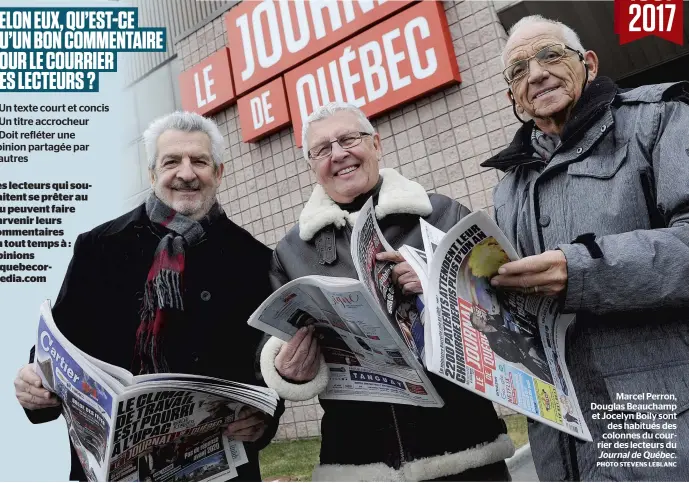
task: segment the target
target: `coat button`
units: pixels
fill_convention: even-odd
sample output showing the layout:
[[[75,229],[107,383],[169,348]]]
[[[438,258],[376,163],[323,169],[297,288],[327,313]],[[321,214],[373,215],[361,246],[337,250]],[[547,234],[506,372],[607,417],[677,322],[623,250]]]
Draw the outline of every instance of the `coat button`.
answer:
[[[606,125],[602,125],[600,129],[602,133],[603,132],[606,130]]]
[[[202,300],[207,302],[208,301],[211,299],[211,295],[209,291],[204,290],[204,291],[201,292],[200,296]]]
[[[540,226],[543,227],[547,227],[550,223],[551,220],[549,216],[547,215],[541,215],[538,221]]]
[[[576,149],[576,153],[579,154],[581,154],[583,152],[583,148],[579,147]]]

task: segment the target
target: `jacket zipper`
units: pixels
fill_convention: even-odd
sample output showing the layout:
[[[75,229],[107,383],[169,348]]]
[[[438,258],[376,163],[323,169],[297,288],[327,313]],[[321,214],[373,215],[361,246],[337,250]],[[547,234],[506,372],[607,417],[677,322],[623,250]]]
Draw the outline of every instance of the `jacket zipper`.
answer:
[[[350,226],[348,221],[344,224],[345,240],[347,243],[348,247],[352,246],[351,245],[351,240],[352,230]]]
[[[393,420],[399,448],[400,456],[400,468],[405,462],[404,451],[400,433],[395,412],[394,405],[391,404],[390,406],[392,413]]]

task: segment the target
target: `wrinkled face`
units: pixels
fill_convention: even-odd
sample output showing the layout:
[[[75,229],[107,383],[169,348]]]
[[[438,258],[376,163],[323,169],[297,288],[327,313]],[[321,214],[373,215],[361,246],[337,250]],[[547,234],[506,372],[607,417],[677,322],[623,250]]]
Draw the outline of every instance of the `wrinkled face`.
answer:
[[[332,142],[332,154],[324,159],[308,160],[315,175],[318,183],[333,200],[339,203],[349,203],[357,196],[373,189],[379,179],[379,160],[382,155],[379,136],[376,132],[373,136],[363,136],[359,144],[349,149],[342,149],[337,142]],[[307,148],[312,149],[348,133],[356,133],[365,131],[355,113],[345,111],[339,111],[325,119],[314,122],[309,126],[307,138]]]
[[[515,102],[534,118],[549,118],[565,112],[573,106],[580,97],[586,73],[584,67],[577,54],[569,50],[565,50],[565,56],[559,61],[542,65],[535,59],[530,60],[527,74],[511,83],[511,87]],[[505,65],[509,66],[518,60],[529,58],[549,45],[566,43],[558,26],[544,23],[526,26],[520,29],[512,36],[505,49]]]
[[[217,189],[221,180],[224,167],[221,163],[216,170],[211,153],[211,143],[208,135],[200,131],[192,132],[187,132],[175,130],[167,130],[160,135],[157,141],[157,156],[155,169],[150,172],[152,188],[159,199],[179,213],[196,220],[200,219],[206,215],[215,200]]]

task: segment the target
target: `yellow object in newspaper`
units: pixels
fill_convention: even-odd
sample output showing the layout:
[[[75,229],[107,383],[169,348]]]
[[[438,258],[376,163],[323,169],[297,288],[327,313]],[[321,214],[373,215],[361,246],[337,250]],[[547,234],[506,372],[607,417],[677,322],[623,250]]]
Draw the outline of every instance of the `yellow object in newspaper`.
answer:
[[[479,243],[475,245],[470,254],[468,262],[472,273],[477,277],[482,277],[487,278],[496,275],[500,266],[510,261],[508,256],[498,243],[494,237],[490,236]]]
[[[553,385],[548,384],[534,378],[534,383],[541,416],[558,424],[562,424],[562,417],[558,400],[556,389]]]

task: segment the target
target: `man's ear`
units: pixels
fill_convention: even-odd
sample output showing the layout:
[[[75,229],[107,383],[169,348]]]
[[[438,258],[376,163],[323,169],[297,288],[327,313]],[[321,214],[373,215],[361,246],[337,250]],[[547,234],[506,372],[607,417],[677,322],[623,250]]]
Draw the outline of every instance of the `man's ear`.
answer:
[[[596,77],[598,72],[599,64],[599,60],[596,53],[590,50],[584,54],[584,61],[588,70],[588,83],[592,82]]]
[[[517,112],[521,115],[525,112],[523,108],[518,104],[517,104],[511,91],[512,90],[508,88],[507,92],[506,90],[506,95],[510,103],[514,105]]]
[[[217,182],[219,183],[221,182],[224,171],[224,163],[220,163],[220,164],[216,166],[215,174]]]
[[[378,160],[382,159],[383,154],[380,136],[377,132],[375,132],[372,137],[373,137],[373,141],[374,147],[376,150],[378,154]]]
[[[148,172],[149,174],[149,180],[152,187],[155,183],[155,173],[154,169],[149,168]]]

